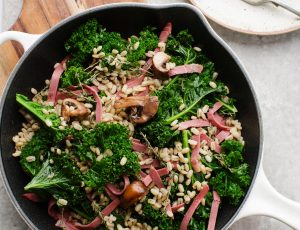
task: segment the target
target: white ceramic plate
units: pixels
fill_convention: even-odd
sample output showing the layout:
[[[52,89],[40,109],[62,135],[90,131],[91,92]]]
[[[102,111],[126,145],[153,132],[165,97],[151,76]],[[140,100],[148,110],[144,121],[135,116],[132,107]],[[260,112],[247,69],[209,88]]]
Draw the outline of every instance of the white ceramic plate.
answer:
[[[259,6],[252,6],[240,0],[190,0],[192,4],[198,7],[208,18],[221,25],[230,29],[244,33],[260,35],[268,35],[281,34],[300,29],[300,18],[284,9],[269,3]],[[280,0],[291,5],[300,10],[300,0]]]

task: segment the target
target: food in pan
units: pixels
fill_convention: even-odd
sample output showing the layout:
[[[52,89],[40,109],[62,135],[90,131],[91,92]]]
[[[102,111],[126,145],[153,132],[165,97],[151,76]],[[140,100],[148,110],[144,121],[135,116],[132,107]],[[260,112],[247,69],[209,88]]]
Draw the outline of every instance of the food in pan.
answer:
[[[235,117],[238,111],[234,105],[235,100],[229,96],[229,88],[221,81],[222,77],[215,70],[214,63],[206,57],[187,29],[172,35],[172,23],[167,23],[160,33],[154,28],[148,27],[124,40],[120,33],[107,31],[96,19],[91,19],[76,29],[65,43],[65,48],[68,54],[61,62],[55,64],[52,76],[42,90],[30,89],[33,95],[32,100],[21,94],[16,94],[16,99],[20,106],[20,111],[26,119],[20,132],[13,138],[17,150],[12,155],[20,158],[20,164],[31,180],[25,187],[24,198],[37,202],[48,202],[48,214],[57,221],[55,226],[66,229],[214,229],[218,211],[223,202],[238,205],[244,195],[244,191],[250,183],[249,168],[243,157],[244,141],[241,135],[242,125]]]

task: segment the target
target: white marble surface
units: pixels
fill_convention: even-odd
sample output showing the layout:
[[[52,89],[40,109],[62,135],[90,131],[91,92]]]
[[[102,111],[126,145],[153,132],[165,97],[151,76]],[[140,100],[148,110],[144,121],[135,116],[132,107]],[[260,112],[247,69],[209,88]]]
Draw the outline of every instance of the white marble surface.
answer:
[[[300,181],[298,177],[300,174],[300,167],[297,166],[300,161],[299,129],[300,125],[300,64],[300,31],[284,35],[267,37],[251,36],[245,35],[230,31],[212,23],[212,25],[219,35],[228,43],[241,59],[250,74],[253,83],[260,103],[263,119],[265,144],[263,163],[267,176],[274,187],[281,193],[289,198],[300,202]],[[0,230],[17,230],[28,229],[12,206],[0,180]],[[291,229],[279,221],[266,217],[254,216],[242,219],[233,225],[231,229],[238,230],[268,230],[270,229],[277,230]],[[20,0],[5,0],[6,12],[13,12],[7,15],[4,22],[12,21],[12,16],[16,8],[15,4]],[[185,2],[182,0],[148,0],[152,3]]]

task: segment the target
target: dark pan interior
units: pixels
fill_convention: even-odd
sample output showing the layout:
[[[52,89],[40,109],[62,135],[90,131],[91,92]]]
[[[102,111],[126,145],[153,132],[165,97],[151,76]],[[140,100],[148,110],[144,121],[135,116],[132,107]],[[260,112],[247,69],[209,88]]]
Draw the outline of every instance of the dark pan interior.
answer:
[[[14,72],[3,96],[0,133],[1,131],[1,157],[3,168],[4,176],[7,180],[6,184],[14,203],[19,205],[19,209],[23,217],[28,218],[26,222],[34,224],[30,227],[44,230],[51,229],[55,229],[53,220],[48,216],[47,211],[46,204],[38,204],[22,199],[23,188],[29,179],[22,171],[17,160],[11,156],[14,150],[14,146],[11,140],[21,127],[21,124],[24,120],[18,112],[18,107],[15,101],[15,94],[18,92],[30,96],[30,88],[42,89],[46,78],[50,78],[55,63],[63,59],[66,55],[63,46],[64,42],[69,36],[73,30],[88,19],[95,17],[109,30],[120,32],[124,37],[136,33],[146,25],[156,26],[160,29],[170,20],[173,24],[175,33],[180,30],[188,28],[195,37],[204,51],[215,63],[221,79],[228,84],[233,96],[237,99],[237,107],[239,111],[238,118],[243,123],[243,135],[246,142],[246,160],[251,166],[251,173],[252,179],[255,174],[260,154],[260,118],[254,96],[246,79],[245,74],[241,67],[227,49],[223,47],[216,37],[211,34],[210,30],[202,20],[196,10],[186,6],[180,5],[169,7],[153,8],[145,6],[128,5],[121,7],[107,7],[90,10],[76,17],[71,20],[67,20],[47,33],[37,45],[22,59],[21,63]],[[220,229],[227,226],[239,207],[233,207],[226,204],[222,204],[222,208],[219,213],[217,222],[216,229]]]

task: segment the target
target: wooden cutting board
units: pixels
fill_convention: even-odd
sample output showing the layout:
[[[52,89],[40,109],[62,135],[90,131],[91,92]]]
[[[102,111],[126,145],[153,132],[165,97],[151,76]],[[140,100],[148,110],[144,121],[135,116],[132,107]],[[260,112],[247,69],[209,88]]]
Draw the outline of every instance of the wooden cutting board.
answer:
[[[57,23],[61,20],[66,18],[71,15],[75,14],[87,8],[115,2],[128,2],[128,0],[60,0],[23,0],[23,7],[20,15],[16,23],[12,26],[10,30],[20,31],[34,34],[38,34],[42,33],[46,31]],[[21,45],[16,42],[12,41],[8,41],[0,46],[0,98],[8,78],[12,70],[18,61],[21,56],[23,52]],[[144,2],[144,0],[129,0],[131,2]]]

